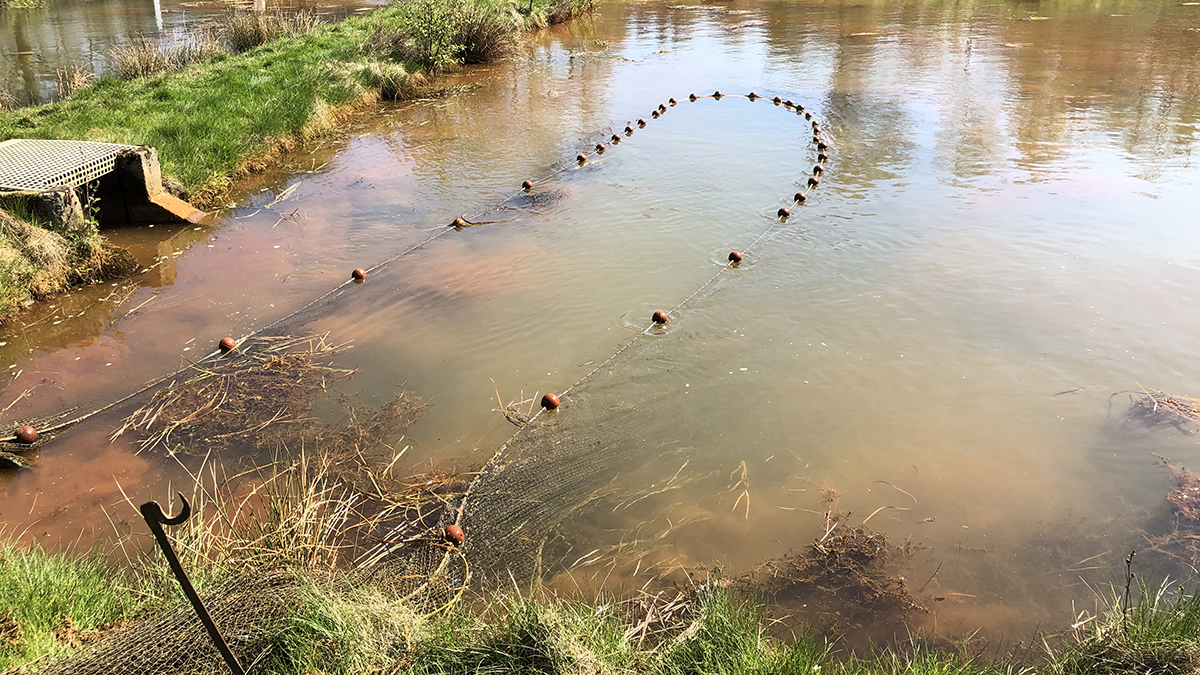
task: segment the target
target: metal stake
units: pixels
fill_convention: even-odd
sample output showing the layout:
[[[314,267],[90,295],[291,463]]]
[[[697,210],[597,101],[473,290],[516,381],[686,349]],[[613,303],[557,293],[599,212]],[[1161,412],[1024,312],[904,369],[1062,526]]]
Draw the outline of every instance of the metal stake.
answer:
[[[245,672],[230,649],[188,578],[167,538],[162,525],[176,526],[187,520],[191,512],[189,503],[181,493],[177,493],[183,505],[181,512],[176,517],[166,517],[157,501],[149,501],[141,505],[140,511],[149,526],[181,587],[223,658],[234,675],[245,675]]]

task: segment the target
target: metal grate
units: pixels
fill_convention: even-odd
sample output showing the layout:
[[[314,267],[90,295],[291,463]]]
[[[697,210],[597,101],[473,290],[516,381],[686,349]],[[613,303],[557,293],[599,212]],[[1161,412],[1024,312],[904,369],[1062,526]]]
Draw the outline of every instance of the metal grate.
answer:
[[[56,187],[78,187],[114,170],[116,156],[137,146],[108,143],[59,140],[38,140],[17,139],[0,142],[0,189],[21,190],[43,190]]]

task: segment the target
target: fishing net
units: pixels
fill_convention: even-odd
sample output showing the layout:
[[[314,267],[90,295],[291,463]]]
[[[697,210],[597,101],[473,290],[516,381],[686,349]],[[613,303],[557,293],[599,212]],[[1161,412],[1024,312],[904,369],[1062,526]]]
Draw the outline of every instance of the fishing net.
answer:
[[[562,394],[562,409],[505,415],[520,428],[470,480],[450,481],[414,497],[411,486],[387,485],[387,477],[369,468],[384,446],[423,413],[423,403],[402,393],[379,408],[346,405],[346,420],[336,425],[319,422],[312,403],[354,372],[338,367],[336,357],[348,347],[327,333],[310,333],[313,325],[336,313],[355,287],[348,281],[295,313],[245,338],[228,354],[215,353],[121,401],[124,423],[116,433],[138,433],[144,448],[162,447],[182,455],[194,448],[237,449],[251,457],[274,447],[319,446],[345,459],[337,478],[358,505],[353,537],[356,552],[346,569],[314,577],[332,593],[351,598],[368,590],[432,610],[458,598],[469,583],[524,583],[567,568],[575,537],[563,525],[621,472],[634,472],[658,454],[644,439],[664,436],[668,423],[654,412],[673,387],[659,378],[663,363],[670,361],[668,334],[686,328],[652,323],[626,337],[612,354]],[[189,605],[181,605],[162,614],[136,622],[44,671],[51,673],[202,673],[224,668]],[[305,582],[290,572],[267,568],[235,577],[201,594],[242,665],[265,663],[293,616]],[[364,272],[369,279],[407,254],[456,229],[514,219],[556,197],[558,190],[540,180],[538,189],[515,194],[490,210],[458,218],[441,231]],[[714,293],[736,263],[729,263],[666,314]],[[466,531],[464,545],[446,543],[444,529],[453,524]],[[780,208],[780,218],[746,249],[758,244],[791,214]],[[803,107],[777,102],[776,106],[805,119]],[[355,301],[370,308],[370,287]]]

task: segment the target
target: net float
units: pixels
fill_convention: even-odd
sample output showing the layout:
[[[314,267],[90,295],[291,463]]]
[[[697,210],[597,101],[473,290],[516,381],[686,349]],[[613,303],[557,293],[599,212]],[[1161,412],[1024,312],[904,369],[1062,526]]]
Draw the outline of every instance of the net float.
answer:
[[[811,126],[814,131],[819,131],[820,126],[818,121],[813,120],[815,121],[812,121]]]
[[[813,167],[813,174],[815,175],[823,173],[824,169],[824,167],[820,164],[818,164]]]
[[[753,101],[757,99],[758,97],[757,93],[752,91],[748,95],[749,100]]]
[[[668,102],[669,106],[674,106],[677,104],[677,100],[673,98],[670,98]]]
[[[721,92],[718,90],[714,92],[713,97],[718,100],[723,96]]]
[[[458,217],[453,221],[452,226],[458,228],[466,228],[469,224],[463,217]]]
[[[788,108],[793,108],[795,104],[794,103],[793,101],[789,99],[784,102],[784,106]]]
[[[219,343],[219,347],[222,352],[229,352],[233,350],[237,347],[237,342],[231,337],[226,337],[221,339]]]
[[[361,281],[365,280],[366,276],[366,272],[361,268],[357,268],[352,271],[352,279],[356,281]]]
[[[791,215],[789,210],[781,207],[777,212],[778,217],[782,219],[786,219]]]
[[[817,145],[817,149],[820,151],[824,151],[828,149],[828,146],[823,142],[818,142]]]
[[[621,140],[619,135],[614,134],[610,139],[612,144],[619,144]]]
[[[28,445],[34,443],[38,437],[38,431],[33,427],[28,425],[24,425],[15,430],[15,436],[18,442]]]
[[[697,96],[693,93],[689,95],[689,99],[691,102],[695,102],[697,100]]]
[[[579,164],[583,164],[586,163],[587,159],[586,155],[582,154],[578,154],[576,158],[576,159]]]
[[[811,113],[807,112],[805,112],[805,116],[806,120],[810,120],[813,118],[812,117]]]
[[[560,405],[560,399],[555,393],[546,393],[541,400],[541,405],[544,409],[549,410],[557,409]]]
[[[603,144],[597,144],[595,148],[596,152],[602,154],[605,152],[606,148],[607,147]]]
[[[814,144],[819,143],[823,140],[821,138],[818,134],[814,134],[812,138],[812,141]]]
[[[802,192],[798,192],[793,196],[794,202],[801,203],[806,202],[806,195]]]
[[[455,545],[456,546],[461,546],[465,540],[465,534],[461,527],[457,525],[449,525],[444,528],[444,537],[447,542]]]
[[[829,158],[827,154],[823,152],[820,152],[817,156],[818,161],[821,162],[827,161]]]
[[[778,96],[775,96],[772,100],[775,105],[781,105],[782,103],[782,98]]]
[[[807,185],[811,187],[815,187],[819,185],[819,177],[813,176],[808,179]]]
[[[652,112],[652,118],[657,119],[660,117],[660,113],[657,109],[653,111]]]
[[[739,263],[743,260],[743,256],[740,252],[736,251],[729,252],[728,260],[732,263]]]
[[[637,121],[637,123],[638,127],[643,128],[645,127],[647,123],[645,119],[640,117]]]
[[[528,191],[533,188],[533,184],[530,180],[525,180],[521,186],[523,190]]]
[[[668,315],[665,311],[659,310],[653,313],[652,317],[652,321],[656,324],[664,324],[668,323],[669,319]]]
[[[658,107],[658,111],[661,113],[666,113],[667,109],[666,105],[662,104],[661,103]]]
[[[625,134],[629,135],[633,135],[634,131],[631,126],[627,125],[624,130]]]
[[[803,112],[804,112],[805,108],[802,104],[796,104],[796,109],[798,113]]]

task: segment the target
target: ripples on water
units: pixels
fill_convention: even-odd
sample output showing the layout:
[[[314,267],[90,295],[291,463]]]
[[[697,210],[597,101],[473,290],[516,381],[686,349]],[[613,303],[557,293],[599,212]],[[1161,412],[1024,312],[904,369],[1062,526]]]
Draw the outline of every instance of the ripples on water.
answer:
[[[1148,452],[1195,464],[1197,441],[1170,431],[1130,435],[1113,423],[1125,404],[1108,396],[1137,382],[1177,393],[1197,393],[1199,231],[1194,226],[1200,103],[1200,8],[1156,2],[1127,17],[1064,3],[1037,6],[1045,21],[1006,5],[744,3],[716,6],[604,5],[594,18],[539,37],[524,59],[465,74],[466,94],[362,116],[347,137],[298,157],[285,171],[261,177],[204,231],[112,233],[146,258],[182,251],[119,308],[99,305],[59,325],[49,320],[5,338],[0,350],[21,374],[5,391],[5,402],[37,383],[36,394],[13,411],[47,409],[138,384],[172,368],[184,348],[247,332],[297,308],[344,278],[349,269],[384,259],[465,212],[488,207],[534,178],[674,95],[683,102],[605,155],[543,184],[557,195],[517,222],[470,228],[444,236],[376,276],[308,326],[356,343],[345,362],[364,369],[351,385],[368,402],[403,386],[434,403],[429,415],[410,431],[414,461],[470,464],[490,455],[513,429],[494,409],[493,379],[505,398],[565,388],[605,358],[657,309],[673,307],[709,278],[727,250],[743,248],[766,230],[815,163],[807,123],[764,100],[685,101],[690,91],[777,93],[810,107],[833,142],[828,171],[807,205],[748,254],[746,264],[679,311],[650,360],[608,376],[652,383],[658,406],[641,436],[647,468],[619,479],[621,489],[638,490],[672,475],[686,459],[692,483],[618,513],[590,512],[584,551],[607,545],[638,523],[652,533],[688,521],[643,562],[721,563],[734,572],[803,545],[819,532],[825,486],[842,494],[835,507],[863,516],[891,504],[870,522],[895,540],[919,542],[910,573],[949,599],[937,606],[941,627],[1018,632],[1067,623],[1072,601],[1092,601],[1081,579],[1107,581],[1139,528],[1164,516],[1169,477]],[[79,428],[45,450],[39,471],[12,480],[0,516],[18,529],[34,519],[48,538],[73,539],[83,527],[106,531],[94,507],[119,501],[108,472],[142,495],[171,470],[160,461],[102,441],[103,430]],[[260,208],[293,182],[304,221],[282,223]],[[30,323],[99,296],[85,290],[22,318]],[[736,503],[729,477],[744,461],[753,506]]]

